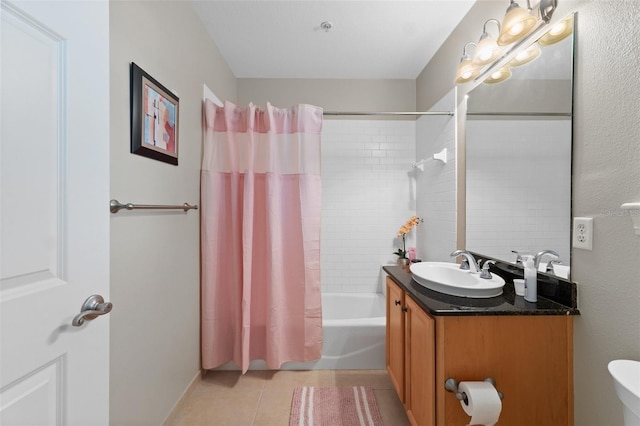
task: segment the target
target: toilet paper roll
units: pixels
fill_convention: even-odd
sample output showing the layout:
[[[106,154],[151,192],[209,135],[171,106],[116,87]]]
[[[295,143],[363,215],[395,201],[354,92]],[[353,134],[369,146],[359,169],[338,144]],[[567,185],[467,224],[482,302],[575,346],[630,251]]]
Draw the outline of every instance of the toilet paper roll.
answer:
[[[465,413],[471,417],[469,425],[481,425],[492,426],[498,421],[501,411],[502,406],[500,398],[496,389],[490,382],[466,382],[464,381],[459,384],[458,391],[466,393],[467,399],[467,403],[460,401]]]

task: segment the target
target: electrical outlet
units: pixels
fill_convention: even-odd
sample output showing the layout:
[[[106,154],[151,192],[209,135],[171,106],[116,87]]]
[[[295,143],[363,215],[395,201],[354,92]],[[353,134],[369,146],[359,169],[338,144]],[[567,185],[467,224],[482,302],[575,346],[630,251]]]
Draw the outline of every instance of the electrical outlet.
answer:
[[[572,240],[572,247],[587,250],[592,250],[593,240],[593,218],[575,217],[573,221]]]

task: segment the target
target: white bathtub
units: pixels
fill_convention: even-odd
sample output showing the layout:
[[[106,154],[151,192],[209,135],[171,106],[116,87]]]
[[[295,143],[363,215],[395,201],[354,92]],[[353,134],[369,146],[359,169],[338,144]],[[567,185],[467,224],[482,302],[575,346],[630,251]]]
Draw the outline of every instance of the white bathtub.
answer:
[[[292,370],[307,369],[385,369],[385,321],[386,311],[384,295],[380,293],[322,293],[323,322],[323,342],[322,357],[319,361],[305,363],[291,362],[283,365],[282,369]]]
[[[289,362],[282,365],[281,370],[382,369],[386,369],[385,356],[386,310],[384,293],[322,293],[323,322],[323,346],[321,359],[313,362]],[[249,370],[262,370],[267,369],[265,362],[261,360],[256,360],[251,362]],[[228,362],[217,369],[224,370],[238,370],[233,362]]]

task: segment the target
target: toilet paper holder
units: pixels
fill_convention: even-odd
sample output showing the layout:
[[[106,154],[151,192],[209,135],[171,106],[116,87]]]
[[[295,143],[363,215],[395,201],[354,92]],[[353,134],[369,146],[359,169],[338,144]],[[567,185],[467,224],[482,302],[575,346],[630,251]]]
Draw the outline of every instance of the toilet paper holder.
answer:
[[[459,382],[454,378],[448,378],[445,382],[445,389],[450,392],[454,393],[457,399],[465,402],[465,404],[468,404],[468,399],[465,393],[458,390]],[[483,380],[486,382],[490,382],[495,388],[496,386],[496,380],[490,377]],[[499,397],[502,401],[504,395],[496,388]]]

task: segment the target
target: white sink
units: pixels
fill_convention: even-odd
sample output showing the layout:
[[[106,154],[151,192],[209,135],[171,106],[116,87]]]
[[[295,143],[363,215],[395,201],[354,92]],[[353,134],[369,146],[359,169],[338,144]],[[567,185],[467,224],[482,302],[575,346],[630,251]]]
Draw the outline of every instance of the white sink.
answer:
[[[625,425],[636,425],[640,424],[640,361],[628,360],[613,360],[608,365],[608,369],[614,380],[616,394],[623,404],[623,409]]]
[[[418,263],[413,263],[410,268],[414,280],[419,284],[429,289],[439,292],[460,297],[477,298],[489,298],[501,295],[505,281],[500,277],[493,273],[491,279],[485,279],[481,278],[479,273],[459,269],[460,264],[445,262],[420,262]]]

